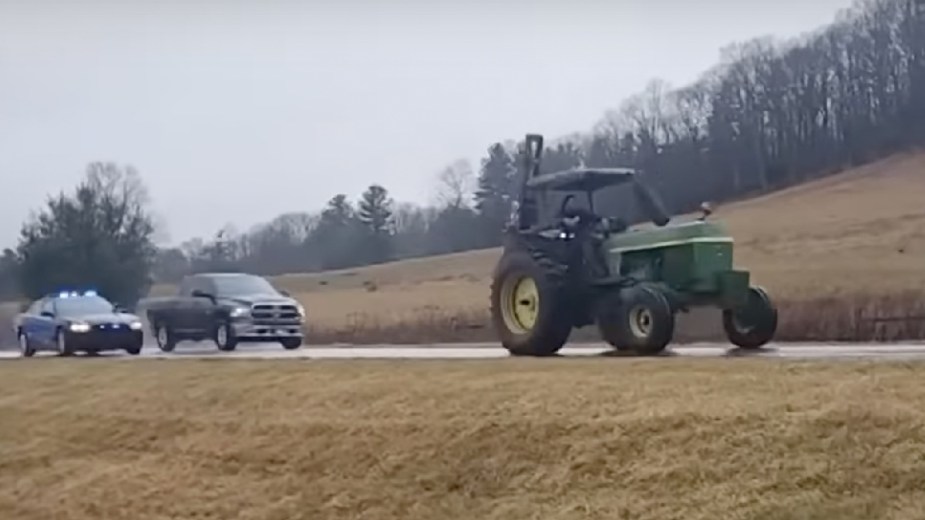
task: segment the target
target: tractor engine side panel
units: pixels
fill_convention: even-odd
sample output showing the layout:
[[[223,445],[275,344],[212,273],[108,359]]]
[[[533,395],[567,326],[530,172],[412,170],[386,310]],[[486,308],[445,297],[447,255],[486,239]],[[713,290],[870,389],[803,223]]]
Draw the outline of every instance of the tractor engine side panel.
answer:
[[[717,293],[722,291],[724,284],[721,275],[733,270],[733,259],[732,243],[726,242],[693,242],[625,252],[619,258],[620,271],[622,275],[640,279],[663,283],[676,290],[694,293]]]

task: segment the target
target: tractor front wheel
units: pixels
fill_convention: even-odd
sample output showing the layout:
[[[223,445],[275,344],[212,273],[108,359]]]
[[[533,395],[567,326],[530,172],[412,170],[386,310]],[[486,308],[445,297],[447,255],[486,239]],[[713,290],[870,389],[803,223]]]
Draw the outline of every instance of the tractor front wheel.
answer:
[[[749,292],[746,304],[738,309],[723,309],[723,324],[727,337],[732,344],[744,349],[758,349],[772,340],[776,332],[778,320],[778,312],[765,290],[759,287],[751,287]]]
[[[654,355],[663,351],[673,338],[675,323],[674,312],[665,294],[656,287],[646,284],[641,284],[622,290],[619,294],[619,298],[608,298],[605,302],[606,307],[599,313],[598,325],[604,339],[620,351],[632,351],[642,355]]]
[[[491,315],[494,327],[499,334],[502,344],[512,355],[535,356],[548,356],[556,354],[567,341],[572,329],[572,322],[564,269],[541,252],[515,251],[505,254],[501,259],[493,277],[491,288]]]

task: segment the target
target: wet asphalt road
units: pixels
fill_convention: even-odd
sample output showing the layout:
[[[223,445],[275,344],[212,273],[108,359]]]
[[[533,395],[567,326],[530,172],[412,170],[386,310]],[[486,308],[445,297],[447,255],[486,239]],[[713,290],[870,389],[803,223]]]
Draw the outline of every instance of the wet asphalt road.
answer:
[[[347,345],[307,345],[297,350],[287,351],[278,344],[240,344],[235,352],[219,352],[211,342],[181,343],[172,354],[160,352],[155,346],[146,346],[138,357],[122,352],[107,352],[94,357],[119,360],[166,359],[414,359],[489,359],[510,357],[507,351],[493,343],[414,345],[353,346]],[[698,358],[753,357],[796,359],[925,360],[925,342],[895,344],[773,344],[759,351],[745,352],[724,344],[697,344],[672,346],[660,357],[694,357]],[[584,344],[564,347],[560,352],[560,357],[580,357],[614,355],[612,349],[602,344]],[[0,360],[20,358],[17,350],[0,350]],[[56,357],[55,352],[40,352],[34,358]],[[614,357],[633,357],[618,355]]]

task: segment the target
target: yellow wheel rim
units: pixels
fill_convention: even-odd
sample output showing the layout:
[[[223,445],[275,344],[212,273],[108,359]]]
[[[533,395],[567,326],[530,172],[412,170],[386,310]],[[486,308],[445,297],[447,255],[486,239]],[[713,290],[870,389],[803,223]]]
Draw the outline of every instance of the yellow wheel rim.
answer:
[[[507,328],[514,333],[525,334],[532,330],[536,322],[539,309],[539,293],[535,281],[530,277],[513,277],[507,280],[502,287],[501,304],[502,316]]]

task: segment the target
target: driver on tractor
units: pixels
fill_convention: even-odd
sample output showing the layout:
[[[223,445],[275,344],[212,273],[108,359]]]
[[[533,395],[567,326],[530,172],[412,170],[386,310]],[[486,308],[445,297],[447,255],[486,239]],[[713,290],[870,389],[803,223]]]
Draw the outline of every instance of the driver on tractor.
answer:
[[[567,229],[586,228],[594,228],[596,224],[603,224],[599,227],[606,233],[617,233],[625,231],[628,227],[622,219],[616,218],[601,217],[591,210],[580,205],[575,200],[575,196],[569,193],[563,200],[559,213],[559,218]]]
[[[586,265],[589,269],[585,271],[593,277],[604,277],[609,274],[605,255],[602,246],[603,242],[612,230],[610,220],[601,217],[588,208],[583,207],[575,201],[574,195],[568,193],[562,201],[558,217],[567,233],[576,239],[573,243],[577,243],[577,250],[573,250],[576,265]],[[626,226],[617,218],[612,224],[623,225],[619,231],[625,230]]]

